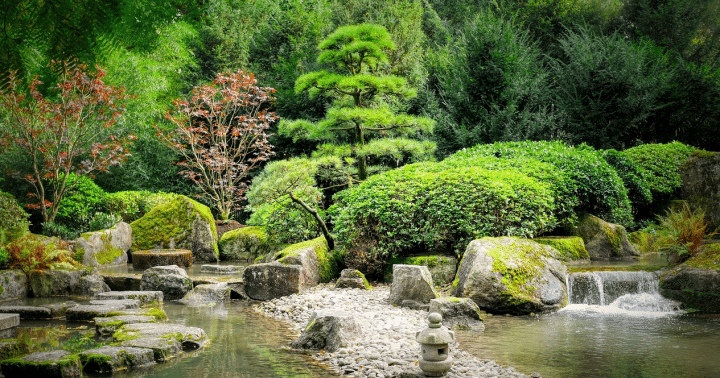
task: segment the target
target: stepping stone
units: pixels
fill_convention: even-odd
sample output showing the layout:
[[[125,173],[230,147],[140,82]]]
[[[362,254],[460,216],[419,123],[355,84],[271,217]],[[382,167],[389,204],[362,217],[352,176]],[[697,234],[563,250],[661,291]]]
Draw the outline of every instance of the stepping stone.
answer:
[[[140,308],[140,301],[137,299],[96,299],[88,301],[92,305],[120,305],[127,309],[134,308]]]
[[[79,357],[67,351],[60,350],[45,352],[38,352],[23,357],[10,359],[0,362],[0,368],[4,377],[9,378],[25,378],[29,377],[58,378],[80,378],[82,366]]]
[[[68,301],[66,302],[43,305],[41,306],[50,309],[52,318],[59,318],[64,317],[68,308],[71,308],[79,305],[79,303],[72,301]]]
[[[19,325],[20,323],[20,315],[16,313],[2,313],[0,316],[0,330],[10,329]]]
[[[202,273],[225,274],[238,274],[243,272],[244,268],[243,266],[225,265],[217,265],[205,264],[207,265],[202,265],[200,270]]]
[[[173,338],[180,341],[184,350],[195,350],[201,348],[208,340],[206,333],[201,328],[193,327],[188,327],[176,324],[141,323],[131,324],[126,325],[117,331],[113,336],[114,339],[119,341],[145,337],[152,337]]]
[[[86,374],[105,375],[110,375],[122,370],[143,368],[151,366],[155,364],[153,350],[146,348],[104,346],[99,348],[84,351],[79,353],[80,360],[83,366],[83,369]]]
[[[79,305],[67,310],[66,315],[66,321],[91,321],[98,317],[107,317],[109,314],[118,312],[126,308],[122,305]]]
[[[124,274],[112,273],[111,274],[105,273],[103,276],[105,283],[109,286],[112,291],[139,291],[140,287],[141,279],[142,275],[133,273]]]
[[[99,293],[95,298],[99,300],[110,299],[135,299],[139,300],[142,306],[151,304],[155,302],[159,303],[163,302],[163,295],[162,291],[109,291],[111,292]]]
[[[143,323],[152,323],[156,322],[156,317],[145,315],[120,315],[116,316],[95,318],[96,331],[99,335],[110,336],[121,327],[126,324]]]
[[[36,306],[0,306],[0,313],[8,313],[19,314],[20,319],[28,320],[41,319],[48,319],[52,317],[52,313],[50,309],[44,307]]]
[[[215,284],[208,284],[196,286],[179,301],[182,303],[191,306],[199,306],[217,303],[218,302],[226,302],[230,300],[230,287],[225,283],[217,283]]]
[[[151,316],[158,320],[163,320],[167,319],[167,315],[162,309],[156,308],[141,308],[137,309],[126,309],[120,310],[112,314],[112,316],[137,315],[135,316]]]
[[[182,352],[182,344],[177,340],[173,338],[151,337],[144,337],[136,339],[121,342],[121,346],[144,348],[148,348],[153,350],[155,362],[162,363],[178,355]]]

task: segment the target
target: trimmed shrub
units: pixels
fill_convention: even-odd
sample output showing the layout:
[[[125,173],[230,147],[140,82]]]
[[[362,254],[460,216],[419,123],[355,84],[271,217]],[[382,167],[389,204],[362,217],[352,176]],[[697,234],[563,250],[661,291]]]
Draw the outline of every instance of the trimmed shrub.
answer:
[[[447,164],[452,164],[459,159],[470,161],[480,158],[493,157],[500,159],[515,159],[520,157],[534,159],[553,165],[560,172],[567,177],[568,181],[553,184],[562,203],[566,205],[577,203],[573,210],[577,213],[584,212],[590,213],[610,222],[628,225],[632,223],[631,205],[627,194],[627,190],[617,172],[591,148],[583,145],[579,148],[575,148],[558,141],[548,142],[526,142],[508,142],[480,145],[460,151],[442,163]],[[524,161],[515,161],[513,165],[520,169]],[[565,195],[576,196],[577,200],[562,199]],[[568,187],[569,182],[573,183]],[[487,160],[477,160],[482,162]]]
[[[98,210],[107,194],[88,177],[70,174],[67,179],[67,184],[68,189],[65,195],[61,200],[56,219],[56,222],[74,226],[84,224],[96,210]]]
[[[633,207],[633,213],[636,214],[638,207],[649,205],[652,201],[652,195],[649,184],[646,171],[638,168],[634,161],[626,153],[610,149],[608,150],[600,150],[599,153],[607,163],[615,169],[622,180],[628,192],[628,196]]]
[[[262,204],[253,208],[253,213],[247,223],[254,226],[264,226],[264,230],[269,240],[274,244],[293,244],[318,237],[321,233],[313,216],[288,199],[286,201]],[[318,209],[322,217],[323,212],[322,209]]]
[[[111,193],[107,194],[102,205],[106,213],[118,216],[125,222],[130,223],[142,217],[156,206],[163,204],[167,204],[175,198],[178,194],[159,192],[155,193],[147,191],[123,191],[121,192]]]
[[[0,235],[5,235],[5,237],[12,238],[21,236],[28,231],[29,227],[28,215],[21,207],[12,195],[0,191]]]
[[[460,254],[470,240],[485,236],[513,235],[531,237],[555,227],[553,192],[551,188],[546,184],[517,172],[488,170],[474,167],[453,169],[439,169],[437,162],[412,165],[371,177],[360,185],[336,194],[336,203],[328,210],[333,218],[337,240],[342,241],[347,263],[369,274],[382,274],[383,262],[390,257],[406,255],[419,248],[431,251],[442,249]]]
[[[242,260],[253,260],[260,256],[264,256],[279,249],[275,244],[270,243],[262,227],[251,226],[236,229],[224,233],[218,244],[220,260],[224,261],[229,260],[233,261]]]
[[[654,198],[665,198],[674,194],[682,184],[680,172],[681,167],[696,148],[679,142],[673,142],[666,144],[647,144],[634,147],[623,151],[625,155],[629,157],[640,170],[644,171],[645,177]]]

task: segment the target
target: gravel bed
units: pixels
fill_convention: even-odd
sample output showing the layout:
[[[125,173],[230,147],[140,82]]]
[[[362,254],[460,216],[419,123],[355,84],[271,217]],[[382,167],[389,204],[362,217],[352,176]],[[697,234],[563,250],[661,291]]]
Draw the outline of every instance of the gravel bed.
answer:
[[[333,353],[318,352],[312,355],[314,359],[325,365],[329,366],[340,375],[351,377],[402,378],[423,377],[417,364],[420,350],[419,345],[415,340],[415,333],[427,327],[427,312],[388,305],[389,285],[379,285],[370,291],[355,289],[335,289],[331,284],[315,286],[301,293],[256,304],[255,309],[277,319],[289,321],[298,333],[308,324],[309,319],[314,311],[325,309],[341,310],[353,313],[362,331],[360,338],[350,347],[341,349]],[[462,350],[455,342],[450,349],[450,354],[454,360],[452,368],[447,376],[451,378],[470,377],[541,377],[536,372],[529,376],[517,371],[512,367],[503,366],[491,360],[480,359]]]

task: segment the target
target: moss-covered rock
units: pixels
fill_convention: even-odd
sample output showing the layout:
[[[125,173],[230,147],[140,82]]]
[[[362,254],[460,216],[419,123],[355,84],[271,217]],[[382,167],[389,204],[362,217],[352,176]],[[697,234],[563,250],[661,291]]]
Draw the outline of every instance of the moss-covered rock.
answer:
[[[540,237],[532,239],[534,241],[541,244],[547,245],[556,249],[560,253],[558,259],[562,261],[566,261],[589,260],[590,257],[582,237],[572,236],[567,237],[563,236],[555,236],[553,237]]]
[[[687,200],[692,207],[702,207],[705,211],[706,216],[712,224],[713,228],[720,226],[720,152],[709,152],[701,150],[695,150],[682,167],[681,174],[682,184],[680,192],[681,197]]]
[[[274,254],[273,259],[283,264],[299,264],[297,258],[300,254],[300,252],[312,247],[317,258],[320,282],[328,282],[339,275],[342,265],[342,258],[337,250],[329,251],[325,238],[323,236],[307,241],[291,245],[286,248],[279,251]]]
[[[453,282],[457,268],[457,260],[454,256],[436,255],[430,255],[426,256],[395,257],[390,259],[384,271],[384,278],[385,282],[392,282],[393,278],[392,275],[394,264],[426,266],[432,275],[434,285],[441,285]]]
[[[720,243],[703,246],[703,251],[669,271],[662,274],[660,284],[661,294],[666,297],[680,301],[687,307],[710,313],[720,313]]]
[[[634,258],[640,255],[628,241],[626,229],[623,226],[606,222],[603,220],[590,214],[584,214],[580,219],[577,225],[570,231],[572,235],[578,236],[582,238],[589,255],[592,260],[606,260],[610,258]]]
[[[642,254],[644,254],[658,251],[658,247],[656,245],[658,238],[657,236],[651,233],[641,230],[633,232],[628,235],[628,240],[635,249]]]
[[[84,265],[93,267],[119,265],[122,265],[128,262],[127,251],[132,247],[132,230],[129,224],[124,222],[120,222],[110,229],[93,232],[88,232],[83,234],[76,240],[73,248],[76,260]]]
[[[188,249],[192,251],[195,260],[204,261],[218,261],[219,252],[217,244],[217,235],[215,221],[209,208],[184,196],[178,196],[170,202],[156,207],[144,216],[131,224],[133,237],[132,250],[169,249]]]
[[[4,377],[10,378],[19,377],[37,377],[52,378],[56,377],[60,378],[81,377],[81,372],[82,366],[78,356],[69,352],[62,350],[56,350],[47,352],[38,352],[22,357],[5,360],[0,363],[0,367]]]
[[[220,260],[227,261],[250,260],[254,260],[260,256],[264,256],[268,254],[280,250],[279,246],[269,242],[263,228],[256,226],[250,226],[229,231],[224,233],[218,244]]]
[[[565,281],[568,269],[558,261],[559,252],[553,248],[527,239],[511,237],[503,237],[495,238],[487,237],[471,242],[466,249],[453,285],[453,296],[471,298],[483,310],[496,313],[526,314],[556,310],[567,304]]]
[[[341,276],[336,283],[335,287],[336,289],[349,288],[354,288],[368,290],[372,290],[373,288],[367,280],[364,274],[358,270],[350,269],[345,269],[341,271]]]
[[[28,281],[27,277],[22,270],[17,269],[15,270],[8,270],[0,272],[0,300],[16,298],[22,298],[27,297],[28,291]]]

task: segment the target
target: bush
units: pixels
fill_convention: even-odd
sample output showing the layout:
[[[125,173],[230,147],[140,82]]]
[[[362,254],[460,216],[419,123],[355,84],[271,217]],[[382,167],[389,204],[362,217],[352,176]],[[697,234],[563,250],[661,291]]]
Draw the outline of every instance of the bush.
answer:
[[[288,200],[281,203],[277,202],[259,205],[253,209],[253,213],[248,221],[248,225],[260,226],[264,226],[269,241],[274,244],[293,244],[316,238],[321,234],[313,215]],[[324,217],[324,210],[318,209],[322,217]]]
[[[643,171],[653,197],[664,198],[672,195],[682,185],[680,170],[683,164],[688,158],[695,148],[678,142],[673,142],[666,144],[647,144],[634,147],[623,151],[625,155],[629,157],[638,168]]]
[[[156,206],[168,203],[174,199],[177,195],[172,193],[167,193],[161,192],[155,193],[147,191],[124,191],[122,192],[110,193],[106,195],[102,205],[105,212],[120,218],[125,222],[130,223],[142,217]]]
[[[82,226],[94,211],[98,210],[106,195],[106,193],[89,178],[85,176],[80,176],[69,174],[66,184],[68,189],[59,206],[56,221],[69,226]]]
[[[8,238],[12,238],[21,236],[28,231],[29,226],[28,215],[20,206],[12,195],[0,191],[0,235],[4,235]]]
[[[705,211],[700,208],[691,209],[687,204],[683,204],[682,208],[677,207],[669,209],[664,216],[659,217],[658,239],[655,243],[660,249],[678,257],[676,263],[680,263],[691,257],[695,256],[700,250],[703,240],[716,234],[716,232],[707,230],[709,223],[705,221]]]
[[[68,245],[61,240],[50,238],[46,238],[38,235],[28,234],[13,241],[7,246],[9,266],[13,269],[20,269],[24,272],[29,275],[35,272],[40,272],[51,269],[62,269],[73,270],[83,266],[75,261],[72,254],[68,249]]]
[[[235,229],[224,233],[218,244],[219,252],[219,257],[221,261],[230,261],[247,260],[251,261],[260,256],[264,256],[279,249],[276,245],[271,243],[268,239],[262,227],[251,226]]]
[[[617,172],[591,148],[586,146],[579,148],[571,147],[562,142],[526,142],[507,142],[476,146],[459,152],[448,158],[444,164],[454,164],[458,160],[465,160],[469,164],[476,158],[478,162],[487,161],[481,158],[493,157],[499,159],[509,159],[511,164],[520,170],[527,160],[512,160],[518,158],[535,159],[552,165],[565,176],[566,180],[552,184],[559,193],[560,203],[566,206],[576,204],[573,210],[577,213],[584,212],[593,214],[607,221],[624,225],[632,224],[631,208],[626,189]],[[545,180],[553,178],[550,174],[546,173]],[[564,196],[576,197],[570,199]]]
[[[639,207],[649,205],[652,201],[652,195],[649,184],[646,171],[640,169],[628,155],[623,152],[611,149],[599,151],[604,160],[615,169],[622,180],[628,192],[628,197],[633,207],[633,213],[636,214]]]
[[[383,174],[373,176],[360,185],[336,194],[336,203],[329,210],[335,225],[336,238],[344,243],[343,249],[346,254],[346,261],[355,259],[357,268],[365,258],[369,261],[363,272],[382,274],[382,262],[391,257],[404,255],[419,247],[428,250],[444,249],[460,254],[470,240],[485,236],[513,235],[531,237],[552,228],[555,224],[552,190],[548,185],[520,173],[508,171],[491,171],[479,168],[440,169],[435,162],[409,165]]]

